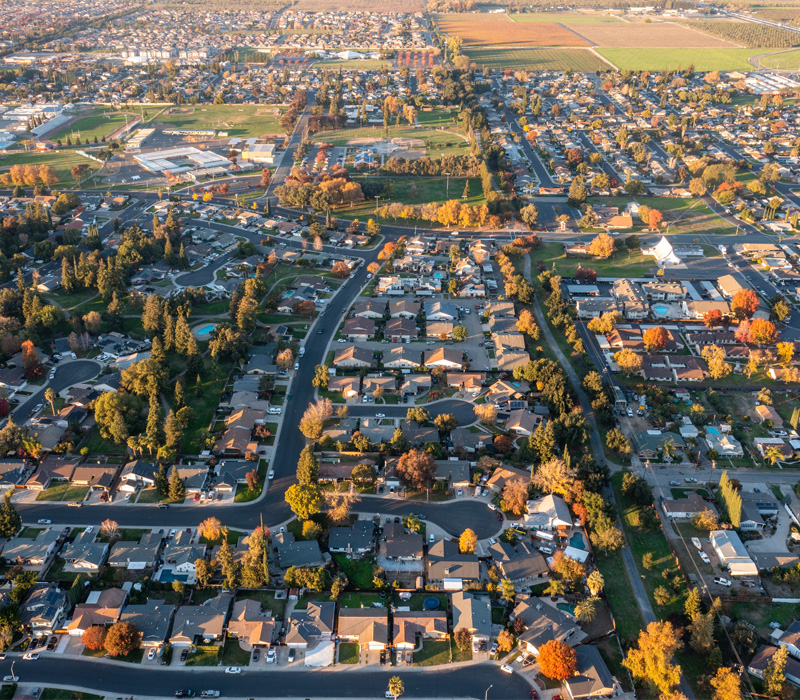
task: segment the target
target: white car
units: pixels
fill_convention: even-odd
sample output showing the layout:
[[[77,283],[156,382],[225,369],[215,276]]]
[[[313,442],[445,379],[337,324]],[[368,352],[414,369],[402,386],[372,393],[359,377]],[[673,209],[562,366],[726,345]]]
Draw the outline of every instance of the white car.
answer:
[[[458,488],[460,489],[457,489],[457,496],[460,497],[463,495],[462,489]]]
[[[274,479],[275,475],[275,474],[274,470],[270,469],[268,473],[268,479],[270,480]]]
[[[346,343],[349,341],[345,340],[347,339],[341,338],[337,340],[337,343]]]
[[[376,417],[379,418],[385,418],[385,414],[383,413],[376,413]]]
[[[38,524],[50,524],[53,522],[49,519],[43,519],[45,518],[37,520]]]
[[[720,585],[722,585],[727,587],[731,587],[732,584],[731,581],[725,578],[721,577],[714,577],[714,582]]]
[[[155,648],[151,648],[147,655],[148,660],[152,661],[155,657],[156,653],[156,649]]]
[[[89,525],[91,526],[87,526],[85,532],[88,533],[92,533],[93,531],[93,525]]]
[[[266,657],[267,663],[274,663],[276,658],[276,656],[274,648],[270,647],[267,652],[267,656]]]
[[[132,494],[130,493],[126,493],[124,497],[125,502],[126,501],[130,501]]]
[[[38,653],[25,653],[23,657],[24,660],[36,660],[40,657]]]
[[[300,368],[300,367],[299,363],[295,363],[294,366],[294,371],[298,371]]]
[[[710,559],[706,553],[702,551],[699,551],[699,556],[702,561],[707,564],[710,564]]]
[[[230,667],[226,667],[225,672],[227,674],[240,674],[243,672],[242,671],[241,667],[235,666],[228,666]]]
[[[511,674],[513,674],[514,670],[511,665],[506,663],[501,666],[501,670],[506,673]]]

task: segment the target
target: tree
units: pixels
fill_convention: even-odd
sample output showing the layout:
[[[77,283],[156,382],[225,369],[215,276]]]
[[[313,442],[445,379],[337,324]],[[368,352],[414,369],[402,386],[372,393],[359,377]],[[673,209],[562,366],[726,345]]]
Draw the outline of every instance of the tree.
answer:
[[[655,689],[663,693],[667,693],[680,682],[681,668],[672,661],[676,651],[680,648],[681,644],[675,630],[669,621],[660,622],[656,621],[648,624],[647,629],[639,632],[638,646],[630,649],[622,664],[629,669],[634,678],[645,681]]]
[[[759,306],[759,299],[755,291],[751,289],[739,289],[734,295],[731,302],[731,310],[737,320],[751,319]]]
[[[232,589],[238,586],[240,563],[234,559],[233,550],[227,539],[227,527],[222,532],[222,542],[217,555],[217,561],[220,567],[223,578],[223,584],[225,588]]]
[[[595,597],[590,597],[580,601],[576,604],[574,612],[575,616],[578,621],[587,623],[592,621],[596,618],[599,599]]]
[[[726,355],[725,350],[721,347],[717,345],[706,345],[701,348],[701,355],[708,365],[711,378],[718,379],[725,377],[732,371],[730,364],[725,361]]]
[[[400,457],[397,466],[397,473],[401,480],[407,485],[417,489],[421,489],[429,484],[436,472],[436,467],[434,459],[431,454],[416,449],[412,449]]]
[[[775,343],[777,336],[777,329],[773,323],[765,319],[758,318],[753,320],[750,326],[750,336],[753,342],[759,345],[769,345]]]
[[[205,539],[210,543],[215,543],[220,539],[223,530],[222,525],[218,518],[211,516],[202,521],[198,527],[198,533],[200,537]]]
[[[174,501],[182,501],[185,497],[185,485],[179,474],[177,466],[173,466],[171,472],[168,493],[170,499]]]
[[[328,366],[324,364],[315,366],[315,374],[311,384],[315,387],[327,390],[330,378],[330,374]]]
[[[461,533],[459,540],[459,551],[463,554],[470,554],[474,553],[478,539],[476,533],[471,529],[467,528]]]
[[[369,464],[364,463],[356,465],[353,471],[351,477],[355,484],[362,487],[367,487],[375,484],[377,477],[375,467]]]
[[[340,260],[335,263],[332,268],[332,273],[336,276],[343,279],[349,277],[351,271],[349,267],[345,261]]]
[[[297,466],[296,472],[299,483],[305,485],[318,484],[319,464],[315,456],[311,445],[307,445],[301,452]]]
[[[115,540],[118,534],[119,527],[117,522],[109,518],[102,522],[100,532],[106,537],[110,540]]]
[[[517,322],[517,330],[521,333],[529,335],[534,340],[539,340],[541,333],[539,327],[535,322],[533,314],[527,309],[521,309]]]
[[[593,545],[599,550],[605,552],[617,551],[624,546],[624,536],[620,529],[609,517],[604,515],[596,520],[594,528],[590,533],[590,539]]]
[[[651,230],[657,230],[659,225],[663,220],[663,214],[659,210],[655,209],[650,209],[648,216],[648,225]]]
[[[394,700],[397,700],[398,697],[403,694],[404,690],[404,684],[399,676],[394,676],[389,680],[388,687],[388,692],[393,696]]]
[[[458,325],[453,328],[452,333],[454,340],[461,342],[465,341],[468,337],[468,332],[466,328],[462,325]]]
[[[458,425],[457,421],[453,415],[448,413],[444,413],[436,416],[434,420],[434,426],[441,432],[449,432],[455,429]]]
[[[20,516],[14,507],[11,502],[11,490],[7,490],[3,498],[2,505],[0,505],[0,536],[7,538],[14,536],[20,529],[22,525],[22,521]]]
[[[308,520],[311,516],[319,511],[322,498],[320,488],[315,484],[294,484],[288,488],[285,495],[285,499],[291,509],[300,520]]]
[[[721,311],[718,309],[713,309],[708,311],[703,314],[703,321],[706,327],[710,329],[716,327],[723,325],[723,317]]]
[[[87,649],[94,651],[98,651],[104,648],[107,632],[106,628],[101,625],[91,625],[82,635],[81,640]]]
[[[572,181],[568,195],[568,206],[575,208],[579,208],[586,200],[587,195],[585,183],[582,176],[578,174]]]
[[[501,496],[506,508],[516,515],[520,515],[524,512],[528,498],[528,488],[526,483],[520,479],[515,479],[507,482],[503,488]]]
[[[711,532],[718,529],[719,525],[717,516],[715,512],[708,508],[706,508],[695,516],[692,521],[695,528],[699,530],[703,530]]]
[[[210,582],[215,569],[214,565],[208,560],[204,558],[199,558],[194,562],[195,566],[195,576],[201,588],[205,588]]]
[[[543,644],[540,648],[537,660],[541,671],[544,675],[552,680],[564,681],[575,674],[577,662],[575,651],[568,643],[555,639],[551,639]]]
[[[457,646],[460,650],[465,651],[469,649],[472,643],[472,632],[466,628],[462,627],[455,630],[454,635],[454,640]]]
[[[477,418],[483,425],[492,426],[497,422],[497,408],[492,404],[487,403],[483,404],[476,404],[472,407]]]
[[[730,668],[720,667],[710,682],[713,689],[712,700],[742,700],[741,685],[741,678]]]
[[[650,353],[657,352],[666,348],[669,341],[669,333],[662,326],[655,326],[645,330],[643,334],[643,340],[646,350]]]
[[[572,492],[577,478],[577,469],[567,465],[565,461],[559,458],[553,458],[539,466],[531,480],[534,485],[541,490],[548,493],[553,493],[564,496]]]
[[[699,612],[695,614],[688,628],[690,633],[690,645],[694,651],[700,654],[708,655],[714,648],[715,644],[713,632],[714,628],[714,610],[711,610],[704,614]]]
[[[597,596],[604,588],[605,581],[603,575],[599,570],[595,569],[589,575],[587,579],[587,585],[589,588],[592,596]]]
[[[508,652],[512,650],[515,644],[515,640],[513,634],[509,631],[504,629],[500,631],[497,637],[498,650],[502,652]]]
[[[624,348],[613,355],[614,362],[618,365],[620,371],[629,376],[633,376],[641,370],[642,364],[642,359],[639,355],[629,348]]]
[[[128,622],[117,622],[109,628],[104,642],[104,646],[109,655],[113,657],[128,655],[138,648],[141,641],[141,634],[136,626]]]
[[[767,695],[772,696],[780,696],[783,690],[786,680],[785,670],[788,658],[788,646],[779,646],[768,663],[763,673],[764,689]]]
[[[608,234],[603,232],[599,234],[591,241],[589,249],[591,254],[596,257],[604,258],[608,258],[614,253],[614,239]]]
[[[329,418],[333,415],[333,408],[330,399],[321,399],[309,405],[301,418],[299,427],[304,436],[310,439],[315,440],[321,437],[325,422]]]
[[[424,423],[430,421],[430,415],[426,408],[419,407],[412,407],[407,410],[406,420],[410,421],[414,421],[420,423]]]
[[[519,214],[520,218],[531,230],[536,224],[538,222],[539,212],[537,208],[534,204],[528,204],[520,209]]]

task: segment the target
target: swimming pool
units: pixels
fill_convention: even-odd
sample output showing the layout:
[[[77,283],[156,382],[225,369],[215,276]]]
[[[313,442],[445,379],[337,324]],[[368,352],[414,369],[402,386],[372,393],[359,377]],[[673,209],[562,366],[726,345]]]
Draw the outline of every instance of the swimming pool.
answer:
[[[655,315],[664,317],[669,311],[669,307],[665,305],[661,304],[655,304],[652,308]]]
[[[575,611],[575,606],[571,604],[563,603],[559,603],[555,606],[560,610],[565,611],[574,617]]]
[[[586,551],[584,540],[582,533],[576,532],[571,536],[569,540],[570,546],[574,547],[574,548]]]
[[[211,333],[215,328],[217,324],[211,324],[203,327],[197,330],[196,333],[198,335],[207,335]]]
[[[713,427],[707,427],[707,433],[714,435],[719,435],[719,431],[717,428]]]

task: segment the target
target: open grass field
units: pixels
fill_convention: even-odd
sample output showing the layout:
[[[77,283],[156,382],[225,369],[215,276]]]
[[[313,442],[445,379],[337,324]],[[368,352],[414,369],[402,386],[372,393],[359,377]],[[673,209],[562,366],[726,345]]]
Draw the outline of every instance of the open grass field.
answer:
[[[641,276],[655,267],[655,259],[651,256],[644,256],[638,251],[630,253],[626,250],[617,252],[607,259],[598,259],[582,257],[566,257],[562,243],[553,242],[542,245],[531,252],[534,276],[538,274],[537,264],[540,259],[544,262],[546,269],[552,270],[554,265],[559,275],[573,277],[578,266],[591,268],[596,271],[599,277],[636,277]]]
[[[762,57],[758,60],[760,64],[768,68],[780,70],[800,70],[800,49],[796,49]]]
[[[509,15],[515,22],[554,22],[567,24],[582,23],[609,23],[620,24],[621,20],[614,16],[597,13],[565,12],[542,12],[540,13],[521,13],[523,14],[512,13]]]
[[[693,65],[695,70],[702,72],[717,70],[728,71],[738,70],[743,71],[754,70],[748,60],[752,56],[757,55],[764,51],[755,49],[719,48],[696,49],[630,48],[601,48],[597,52],[621,70],[646,70],[655,71],[680,69]]]
[[[470,49],[465,52],[474,63],[480,68],[487,68],[495,70],[514,69],[534,71],[562,71],[591,72],[599,70],[607,70],[610,66],[592,52],[584,49]]]
[[[96,162],[78,154],[75,150],[64,149],[48,152],[32,152],[26,153],[22,151],[5,154],[0,154],[0,172],[5,171],[15,164],[26,165],[39,165],[43,164],[50,165],[55,171],[61,185],[68,188],[76,184],[70,173],[72,166],[83,164],[87,165],[93,172],[101,166]],[[88,174],[83,179],[84,185],[91,185],[91,180]]]
[[[515,22],[505,15],[477,15],[450,14],[436,16],[440,30],[448,35],[462,37],[464,47],[507,46],[586,46],[588,42],[569,29],[554,22],[543,22],[535,23]]]
[[[359,60],[327,60],[315,61],[313,65],[317,67],[338,69],[369,70],[373,70],[387,68],[391,68],[393,62],[379,59],[361,59]]]
[[[465,137],[454,130],[449,129],[443,130],[397,126],[389,128],[388,139],[414,139],[425,143],[423,148],[413,150],[424,150],[432,157],[437,157],[441,154],[469,155],[469,144]],[[335,147],[344,146],[351,142],[361,139],[384,139],[384,127],[359,127],[361,128],[340,129],[318,132],[310,139],[316,143],[326,143]]]
[[[84,142],[87,138],[92,141],[96,138],[100,140],[109,136],[129,122],[136,118],[135,114],[118,112],[105,109],[95,109],[62,128],[50,134],[48,138],[54,141],[60,138],[64,141],[68,135],[74,140],[77,136]]]
[[[279,123],[283,108],[276,106],[246,105],[199,105],[175,107],[161,114],[158,119],[158,123],[180,129],[216,129],[228,132],[229,136],[256,137],[268,134],[283,134],[284,130]]]
[[[655,23],[629,23],[621,24],[599,23],[586,23],[575,29],[587,41],[601,48],[677,48],[684,49],[691,48],[702,49],[725,48],[737,48],[738,44],[691,29],[685,26],[669,22],[659,22]]]

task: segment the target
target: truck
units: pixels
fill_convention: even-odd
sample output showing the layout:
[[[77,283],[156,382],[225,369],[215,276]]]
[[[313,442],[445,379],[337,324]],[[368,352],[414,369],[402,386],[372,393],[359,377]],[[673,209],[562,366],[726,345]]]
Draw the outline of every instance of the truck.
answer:
[[[220,691],[216,690],[205,690],[200,692],[200,698],[220,698]]]

